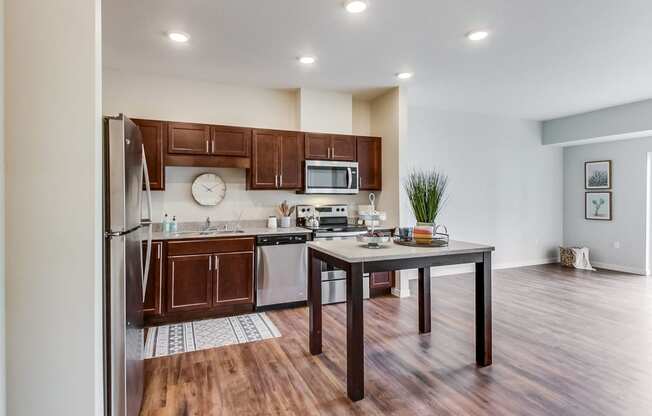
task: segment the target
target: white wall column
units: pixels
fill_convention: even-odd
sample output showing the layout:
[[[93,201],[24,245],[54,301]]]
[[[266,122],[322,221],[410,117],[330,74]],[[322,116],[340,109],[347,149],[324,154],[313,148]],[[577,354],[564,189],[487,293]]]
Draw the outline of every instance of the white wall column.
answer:
[[[97,415],[102,414],[101,333],[101,157],[100,0],[43,1],[39,0],[6,0],[5,60],[6,110],[6,237],[11,243],[6,252],[7,413],[13,416],[32,415]]]

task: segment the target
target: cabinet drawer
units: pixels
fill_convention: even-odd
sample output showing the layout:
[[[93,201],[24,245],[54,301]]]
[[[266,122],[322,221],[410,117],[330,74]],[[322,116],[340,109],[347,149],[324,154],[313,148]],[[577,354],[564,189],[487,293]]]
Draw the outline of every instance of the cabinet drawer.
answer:
[[[179,241],[168,241],[167,251],[169,256],[181,255],[204,254],[253,251],[254,245],[254,238],[250,237],[244,238],[233,238]]]

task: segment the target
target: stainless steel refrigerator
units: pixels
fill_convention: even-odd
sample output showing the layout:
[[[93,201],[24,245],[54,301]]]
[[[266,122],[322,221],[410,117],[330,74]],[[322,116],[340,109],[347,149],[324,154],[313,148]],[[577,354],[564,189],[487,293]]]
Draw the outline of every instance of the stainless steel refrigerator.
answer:
[[[105,213],[104,278],[105,392],[106,414],[112,416],[137,416],[140,410],[143,392],[143,313],[144,291],[148,274],[151,246],[151,196],[144,149],[139,128],[130,120],[122,115],[104,118],[104,169]],[[146,249],[143,255],[143,246],[146,241]],[[146,215],[142,214],[146,207]]]

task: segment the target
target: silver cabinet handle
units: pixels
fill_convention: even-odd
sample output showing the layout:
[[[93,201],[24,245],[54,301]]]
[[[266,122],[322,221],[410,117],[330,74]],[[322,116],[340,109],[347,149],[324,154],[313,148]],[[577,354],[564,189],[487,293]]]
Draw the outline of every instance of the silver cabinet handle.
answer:
[[[278,175],[275,175],[275,187],[278,188]]]
[[[362,186],[362,176],[359,176],[358,179],[358,183],[359,181],[358,187],[361,188]]]
[[[209,265],[208,270],[211,271],[212,271],[212,258],[214,257],[210,256],[209,257]]]
[[[327,158],[330,159],[330,148],[331,147],[327,148]]]
[[[157,253],[158,259],[161,259],[162,257],[162,243],[158,243],[158,248]]]
[[[206,143],[206,153],[209,153],[209,141],[207,138]]]
[[[282,173],[279,177],[279,187],[282,187],[283,185],[282,186],[283,182],[283,177]]]
[[[215,142],[213,139],[211,142],[211,147],[212,153],[215,153]]]

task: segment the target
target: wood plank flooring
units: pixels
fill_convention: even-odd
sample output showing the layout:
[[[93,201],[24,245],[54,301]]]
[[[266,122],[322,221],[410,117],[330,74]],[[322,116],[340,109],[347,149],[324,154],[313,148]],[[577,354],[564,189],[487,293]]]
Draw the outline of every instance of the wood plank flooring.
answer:
[[[277,339],[190,353],[146,361],[146,387],[142,416],[176,415],[494,415],[652,415],[652,279],[609,272],[583,272],[548,265],[495,271],[493,281],[494,365],[480,370],[475,366],[473,278],[471,274],[432,278],[432,333],[419,335],[416,297],[400,299],[389,296],[364,302],[366,399],[353,404],[346,397],[345,308],[343,304],[324,307],[323,354],[315,357],[309,355],[307,307],[267,313],[284,336]]]

